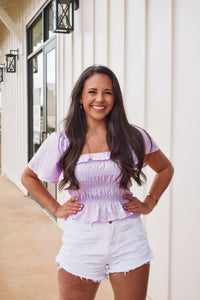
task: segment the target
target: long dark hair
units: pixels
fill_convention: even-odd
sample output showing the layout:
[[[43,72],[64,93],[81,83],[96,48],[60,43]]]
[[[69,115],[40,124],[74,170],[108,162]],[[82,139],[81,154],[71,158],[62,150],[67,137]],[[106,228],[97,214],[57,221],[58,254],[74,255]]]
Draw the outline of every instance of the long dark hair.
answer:
[[[79,189],[79,183],[75,175],[75,167],[84,146],[87,132],[87,125],[85,113],[83,108],[80,108],[80,101],[85,81],[94,74],[99,73],[108,75],[112,82],[114,100],[114,104],[112,110],[106,117],[107,141],[111,154],[111,159],[119,165],[121,172],[119,178],[119,186],[122,188],[127,188],[132,177],[140,186],[146,178],[142,171],[143,161],[144,161],[145,149],[144,140],[140,131],[129,123],[127,119],[123,103],[122,92],[118,80],[113,72],[108,67],[94,65],[89,67],[81,74],[72,91],[71,98],[71,103],[67,117],[64,120],[64,129],[69,141],[69,146],[60,159],[60,168],[62,169],[64,178],[60,183],[59,188],[63,189],[67,183],[68,185],[67,189]],[[132,155],[132,151],[134,151],[138,160],[137,166],[135,166]]]

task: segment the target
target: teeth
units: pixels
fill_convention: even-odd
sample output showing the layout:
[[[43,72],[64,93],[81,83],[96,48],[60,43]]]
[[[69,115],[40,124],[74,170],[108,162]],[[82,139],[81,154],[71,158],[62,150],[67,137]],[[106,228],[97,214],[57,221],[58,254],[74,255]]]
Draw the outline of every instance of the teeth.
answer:
[[[93,106],[94,110],[95,109],[101,110],[105,108],[102,106]]]

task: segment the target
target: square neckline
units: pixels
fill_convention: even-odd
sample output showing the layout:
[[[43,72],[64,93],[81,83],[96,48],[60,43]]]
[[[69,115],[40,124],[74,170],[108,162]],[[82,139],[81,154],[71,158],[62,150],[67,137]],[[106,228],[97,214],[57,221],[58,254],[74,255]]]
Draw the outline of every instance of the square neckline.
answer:
[[[96,152],[86,153],[80,154],[80,156],[87,155],[91,156],[90,155],[98,154],[111,153],[111,151],[104,151],[102,152]]]

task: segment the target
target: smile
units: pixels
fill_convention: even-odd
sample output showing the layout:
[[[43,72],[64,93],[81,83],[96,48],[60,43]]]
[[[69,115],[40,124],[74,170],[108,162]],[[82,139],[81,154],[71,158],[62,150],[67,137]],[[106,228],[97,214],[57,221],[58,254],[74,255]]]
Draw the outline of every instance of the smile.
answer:
[[[91,106],[96,110],[102,110],[106,107],[103,106]]]

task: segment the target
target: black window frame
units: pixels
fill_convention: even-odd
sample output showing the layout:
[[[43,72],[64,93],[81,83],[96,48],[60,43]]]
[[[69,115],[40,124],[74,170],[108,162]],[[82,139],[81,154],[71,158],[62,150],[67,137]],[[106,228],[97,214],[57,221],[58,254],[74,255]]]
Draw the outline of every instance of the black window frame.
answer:
[[[26,32],[27,40],[26,38],[27,48],[27,74],[28,78],[27,83],[27,107],[28,125],[27,123],[28,131],[28,162],[32,158],[33,154],[33,149],[32,145],[33,141],[33,78],[32,63],[32,59],[40,53],[42,52],[44,57],[46,54],[45,49],[47,49],[50,44],[54,43],[55,47],[55,64],[56,62],[57,53],[56,42],[57,38],[56,37],[56,33],[53,33],[49,39],[49,9],[52,5],[52,0],[48,0],[45,4],[38,12],[35,16],[26,27]],[[41,16],[42,18],[42,43],[37,49],[33,51],[32,34],[32,30],[34,26],[38,21]],[[56,126],[57,122],[57,97],[55,99],[56,104],[55,117],[55,130],[57,130]],[[43,61],[43,78],[46,79],[46,66]],[[58,219],[45,209],[50,216],[51,216],[54,221]],[[55,86],[56,84],[55,90],[57,93],[57,81],[55,81]],[[57,199],[57,190],[55,187],[55,194]],[[45,79],[43,84],[45,87]],[[54,96],[56,97],[56,92]],[[56,68],[57,70],[57,65]],[[46,90],[45,93],[46,95]]]
[[[36,52],[42,47],[40,47],[34,51],[33,52],[32,37],[32,29],[34,26],[38,21],[39,17],[42,17],[42,39],[43,43],[42,45],[47,41],[53,37],[50,37],[49,39],[49,8],[53,6],[52,5],[53,0],[50,0],[45,3],[45,4],[38,12],[34,17],[29,23],[27,27],[27,42],[28,56],[35,52]],[[55,34],[55,32],[53,36],[54,38]]]
[[[27,105],[28,113],[28,161],[32,158],[33,154],[32,148],[31,145],[33,138],[32,128],[33,118],[33,113],[31,110],[33,106],[33,93],[32,95],[33,87],[32,68],[32,64],[31,59],[35,56],[42,52],[45,47],[53,40],[57,41],[56,40],[56,33],[54,33],[51,37],[47,39],[48,35],[49,23],[49,9],[52,5],[53,0],[48,0],[45,4],[28,24],[26,29],[27,39],[27,71],[28,79],[27,84],[28,106]],[[33,50],[32,39],[32,29],[34,26],[38,21],[41,16],[42,16],[42,38],[43,42],[42,45],[35,50],[30,52],[30,49]],[[45,18],[45,17],[47,17],[47,23]],[[45,68],[43,71],[45,72]]]

